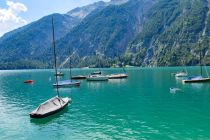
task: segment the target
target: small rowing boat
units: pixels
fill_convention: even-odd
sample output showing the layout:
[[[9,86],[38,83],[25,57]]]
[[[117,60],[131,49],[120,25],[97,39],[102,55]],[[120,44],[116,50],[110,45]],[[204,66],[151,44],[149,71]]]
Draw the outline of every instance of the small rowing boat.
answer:
[[[32,84],[34,81],[32,80],[28,80],[24,81],[24,83]]]

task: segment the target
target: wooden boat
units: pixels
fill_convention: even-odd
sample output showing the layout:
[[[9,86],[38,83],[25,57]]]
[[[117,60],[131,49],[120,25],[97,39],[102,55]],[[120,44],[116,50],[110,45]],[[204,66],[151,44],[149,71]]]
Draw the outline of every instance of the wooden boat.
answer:
[[[120,74],[115,74],[107,75],[108,79],[118,79],[127,78],[129,76],[127,74],[123,73],[118,73]]]
[[[40,105],[33,111],[30,113],[30,117],[33,118],[44,118],[54,114],[64,109],[71,101],[71,99],[67,97],[66,98],[62,98],[57,96],[55,97],[54,97],[46,101]]]
[[[188,75],[188,73],[186,72],[181,71],[183,72],[177,72],[175,75],[175,77],[187,77]]]
[[[72,76],[71,79],[78,80],[86,79],[87,77],[88,76],[78,75],[76,76]]]
[[[24,81],[24,83],[32,84],[34,81],[32,80],[28,80]]]
[[[99,75],[91,75],[87,77],[87,80],[90,81],[108,81],[108,77],[107,76]]]
[[[128,76],[128,74],[126,74],[126,71],[124,67],[124,63],[122,63],[122,61],[118,55],[118,60],[120,63],[121,64],[117,64],[119,65],[117,66],[121,68],[123,72],[121,73],[117,73],[108,75],[108,78],[111,79],[118,79],[127,78]],[[117,56],[118,54],[118,49],[117,51]]]
[[[63,87],[64,88],[76,86],[80,86],[80,82],[71,80],[65,80],[61,81],[58,81],[58,84],[54,83],[56,84],[53,84],[53,87],[56,88],[56,87],[61,88]]]

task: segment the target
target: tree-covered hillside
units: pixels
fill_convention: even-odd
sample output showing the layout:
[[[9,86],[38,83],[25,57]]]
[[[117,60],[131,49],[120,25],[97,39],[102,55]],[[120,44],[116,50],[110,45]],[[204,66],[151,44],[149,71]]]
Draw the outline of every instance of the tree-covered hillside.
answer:
[[[147,20],[145,21],[143,30],[138,35],[135,40],[133,40],[127,50],[125,58],[133,61],[131,63],[138,65],[164,66],[187,65],[194,65],[198,64],[199,57],[198,56],[198,51],[200,51],[198,43],[200,40],[200,48],[202,49],[205,59],[207,59],[208,50],[210,46],[208,40],[209,42],[209,28],[210,26],[208,1],[204,0],[161,0],[150,9],[152,9],[146,15]],[[204,62],[209,63],[209,60]]]
[[[58,39],[64,36],[65,36],[65,34],[69,32],[69,30],[80,22],[80,20],[76,18],[71,17],[67,15],[56,14],[52,14],[54,15],[47,16],[41,19],[15,31],[14,31],[3,36],[0,42],[0,63],[2,63],[1,68],[4,68],[3,69],[8,67],[13,68],[28,68],[32,67],[37,68],[40,66],[48,67],[48,64],[43,62],[46,58],[46,51],[50,48],[52,41],[52,27],[51,22],[52,16],[54,17],[55,21],[56,35],[56,39]]]
[[[68,54],[65,50],[70,47],[71,47],[78,57],[81,58],[80,61],[84,60],[87,64],[91,63],[87,61],[95,62],[93,64],[97,63],[97,59],[95,59],[95,56],[98,55],[101,57],[108,58],[112,59],[121,55],[124,53],[128,44],[142,29],[143,19],[144,13],[146,13],[149,8],[153,3],[152,0],[144,2],[143,0],[131,0],[125,4],[119,5],[111,5],[107,7],[99,12],[86,17],[82,22],[63,38],[58,42],[58,47],[60,51],[61,60],[66,58]],[[91,60],[94,59],[95,61]]]

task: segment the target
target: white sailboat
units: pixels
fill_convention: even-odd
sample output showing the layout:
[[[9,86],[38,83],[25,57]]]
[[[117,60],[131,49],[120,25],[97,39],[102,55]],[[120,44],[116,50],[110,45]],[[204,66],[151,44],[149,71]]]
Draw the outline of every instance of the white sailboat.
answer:
[[[179,71],[181,72],[177,72],[175,75],[175,77],[187,77],[188,75],[189,74],[185,71]]]
[[[115,73],[117,74],[113,74],[107,75],[109,79],[118,79],[127,78],[129,76],[125,73]]]
[[[202,66],[203,68],[202,63],[202,58],[201,49],[200,51],[200,75],[196,76],[191,76],[184,80],[183,79],[183,83],[197,83],[210,82],[210,78],[207,69],[206,72],[208,76],[209,77],[203,77],[203,70]],[[199,45],[200,47],[200,42]]]
[[[182,66],[184,67],[182,71],[177,71],[179,72],[175,73],[175,77],[187,77],[188,75],[188,73],[186,67]],[[183,61],[183,66],[184,64],[184,59]]]
[[[65,76],[63,75],[65,74],[60,71],[59,71],[55,74],[53,75],[58,76]]]
[[[108,81],[108,77],[103,75],[89,75],[87,78],[88,81]]]
[[[48,100],[41,104],[33,111],[29,114],[31,118],[44,118],[59,112],[65,108],[71,101],[71,99],[67,97],[64,98],[60,97],[59,93],[58,86],[56,86],[57,92],[57,96],[54,97]],[[56,59],[55,46],[54,29],[54,22],[52,17],[53,38],[54,55],[55,74],[56,73],[57,73]],[[58,77],[56,74],[56,84],[58,84]]]
[[[179,72],[175,73],[175,77],[179,78],[180,77],[187,77],[188,75],[188,73],[186,67],[184,67],[186,68],[181,71],[177,71]],[[182,31],[184,31],[184,20],[182,20]],[[185,64],[184,61],[185,60],[183,57],[182,61],[183,65]],[[183,32],[181,32],[181,35],[183,35]],[[178,39],[177,37],[176,39]],[[178,43],[178,40],[177,41]]]
[[[72,80],[71,75],[72,75],[71,68],[71,55],[69,58],[69,64],[70,78],[71,79],[67,80],[58,81],[58,83],[53,84],[53,87],[57,88],[55,87],[62,88],[75,87],[79,87],[80,86],[80,82],[78,81]],[[70,56],[70,52],[71,52],[69,48],[69,54]]]
[[[100,69],[100,67],[98,71],[95,71],[88,76],[87,77],[87,81],[108,81],[108,77],[104,75],[102,75],[102,73]],[[99,65],[100,63],[99,59],[98,57]]]

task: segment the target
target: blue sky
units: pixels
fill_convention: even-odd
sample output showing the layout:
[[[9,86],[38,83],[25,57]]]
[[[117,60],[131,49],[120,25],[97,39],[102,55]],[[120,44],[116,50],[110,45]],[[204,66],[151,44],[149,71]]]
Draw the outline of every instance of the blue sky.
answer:
[[[36,20],[44,16],[54,13],[65,13],[76,7],[80,7],[86,5],[96,2],[101,0],[0,0],[0,35],[1,37],[4,33],[24,25]],[[105,1],[110,1],[108,0],[102,0]]]

